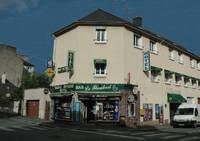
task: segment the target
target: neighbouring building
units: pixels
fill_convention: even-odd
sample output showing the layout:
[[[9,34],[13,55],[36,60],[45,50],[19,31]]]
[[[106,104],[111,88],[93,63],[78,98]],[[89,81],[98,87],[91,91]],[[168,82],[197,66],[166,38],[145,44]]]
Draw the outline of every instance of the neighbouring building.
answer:
[[[49,120],[50,116],[50,98],[48,89],[42,88],[36,88],[34,89],[27,89],[24,91],[23,106],[23,116],[26,116],[30,118],[37,118]]]
[[[7,97],[9,98],[14,91],[21,86],[21,84],[22,76],[26,73],[33,73],[34,69],[34,65],[30,64],[25,56],[17,54],[16,49],[15,47],[9,45],[1,44],[0,45],[0,65],[1,63],[0,72],[0,81],[1,79],[0,86],[0,99],[4,99],[2,98]],[[2,108],[12,109],[13,105],[13,103],[11,102],[12,104],[9,105],[9,108],[8,107],[8,105],[1,105],[0,108],[3,106],[7,106]],[[16,107],[18,107],[17,105]],[[15,111],[16,113],[16,110]]]
[[[99,9],[71,24],[61,29],[54,33],[54,42],[53,59],[55,67],[55,75],[53,79],[51,93],[51,98],[54,105],[54,119],[67,119],[81,122],[88,121],[120,122],[132,127],[138,124],[150,124],[169,123],[178,105],[184,102],[193,103],[200,103],[200,57],[181,46],[142,27],[142,17],[135,17],[132,22],[127,21],[102,10]]]

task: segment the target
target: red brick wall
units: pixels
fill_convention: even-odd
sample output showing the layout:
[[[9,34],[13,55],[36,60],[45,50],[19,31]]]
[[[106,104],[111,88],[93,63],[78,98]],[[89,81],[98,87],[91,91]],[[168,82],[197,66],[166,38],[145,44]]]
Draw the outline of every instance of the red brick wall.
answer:
[[[120,105],[120,124],[123,125],[130,127],[135,127],[139,124],[140,120],[140,96],[139,94],[135,95],[131,92],[129,91],[126,91],[122,92],[122,93]],[[135,106],[136,113],[134,117],[128,117],[128,103],[127,99],[129,95],[130,97],[130,95],[134,95],[136,99],[136,106],[135,104],[136,108]]]

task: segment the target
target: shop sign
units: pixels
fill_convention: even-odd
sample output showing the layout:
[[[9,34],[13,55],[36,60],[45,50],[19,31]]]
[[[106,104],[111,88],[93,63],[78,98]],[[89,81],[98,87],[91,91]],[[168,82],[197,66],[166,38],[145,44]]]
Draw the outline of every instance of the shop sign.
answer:
[[[67,85],[56,86],[51,88],[51,92],[73,92],[71,91],[76,92],[120,92],[122,90],[133,90],[133,85],[127,84],[65,84]]]
[[[135,101],[135,97],[133,95],[129,95],[131,96],[128,96],[127,100],[129,101],[127,102],[133,103]]]
[[[53,68],[53,61],[52,60],[48,60],[47,63],[47,68]]]
[[[145,72],[150,70],[150,52],[148,51],[146,52],[144,52],[143,57],[143,66],[144,64],[143,69]]]
[[[72,71],[73,69],[73,65],[74,57],[74,53],[71,51],[69,51],[68,54],[68,71]]]

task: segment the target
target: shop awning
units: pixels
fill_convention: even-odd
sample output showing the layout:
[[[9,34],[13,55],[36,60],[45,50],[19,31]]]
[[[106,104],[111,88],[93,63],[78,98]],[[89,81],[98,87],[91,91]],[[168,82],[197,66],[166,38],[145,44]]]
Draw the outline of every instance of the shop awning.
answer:
[[[66,97],[74,95],[71,93],[63,93],[57,92],[59,93],[52,93],[51,92],[50,97]]]
[[[168,102],[171,103],[182,103],[187,101],[182,95],[174,93],[168,93]]]
[[[101,63],[106,64],[107,62],[107,60],[105,59],[94,59],[94,64]]]
[[[173,74],[175,72],[168,70],[164,70],[165,74]]]
[[[175,73],[175,75],[180,77],[184,75],[183,74],[177,73]]]

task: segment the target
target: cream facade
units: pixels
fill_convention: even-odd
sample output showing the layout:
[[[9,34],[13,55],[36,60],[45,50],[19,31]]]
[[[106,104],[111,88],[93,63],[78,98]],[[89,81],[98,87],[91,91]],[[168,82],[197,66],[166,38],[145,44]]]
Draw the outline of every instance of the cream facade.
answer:
[[[175,108],[182,102],[169,102],[169,94],[180,95],[189,102],[198,103],[198,98],[200,98],[200,69],[198,65],[200,58],[186,50],[164,39],[161,39],[155,35],[142,30],[142,28],[135,27],[131,28],[125,25],[112,25],[108,24],[98,25],[81,25],[81,24],[57,36],[56,34],[54,41],[53,61],[55,64],[55,75],[53,79],[52,86],[55,86],[73,83],[87,83],[104,84],[117,83],[124,84],[128,83],[139,86],[138,87],[140,98],[140,122],[151,124],[156,123],[170,123],[170,113],[174,115]],[[152,41],[156,51],[150,51],[150,64],[153,67],[159,69],[159,74],[156,78],[156,80],[152,79],[152,69],[144,73],[144,65],[143,57],[144,53],[150,50],[150,41]],[[71,77],[69,72],[58,73],[59,68],[67,66],[68,54],[69,50],[74,53],[74,65],[73,74]],[[106,72],[102,75],[95,75],[95,67],[94,60],[96,59],[102,59],[106,60]],[[103,42],[97,42],[97,28],[102,28],[106,31],[105,36],[106,40]],[[165,70],[169,71],[172,77],[171,81],[166,81]],[[139,46],[134,45],[134,35],[139,35]],[[180,74],[179,76],[181,80],[176,84],[176,74]],[[184,83],[184,77],[187,77],[189,81],[186,87]],[[195,60],[193,68],[191,66],[191,60]],[[173,50],[173,55],[169,58],[171,50]],[[144,114],[150,112],[149,116]]]

